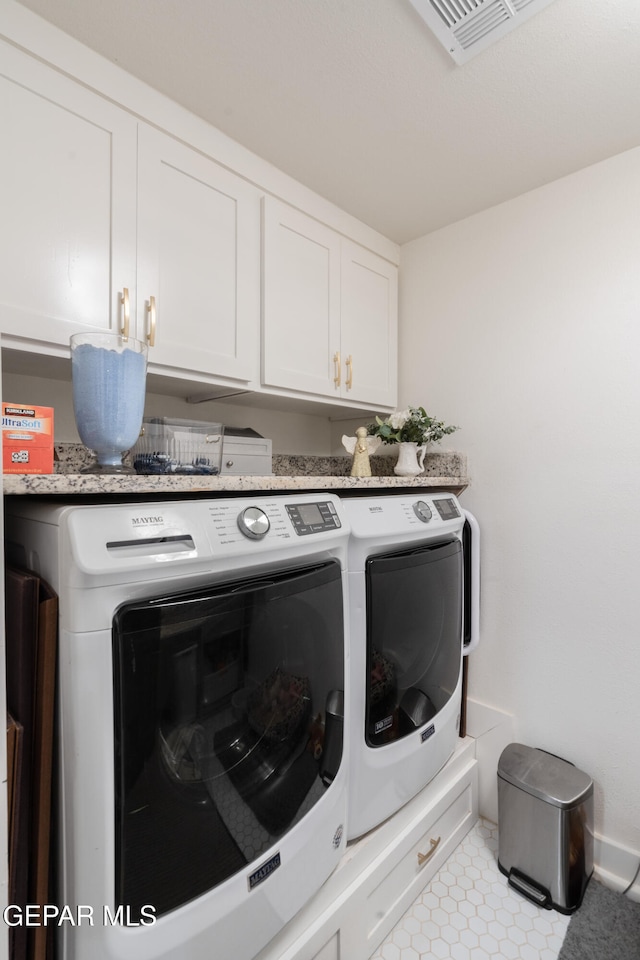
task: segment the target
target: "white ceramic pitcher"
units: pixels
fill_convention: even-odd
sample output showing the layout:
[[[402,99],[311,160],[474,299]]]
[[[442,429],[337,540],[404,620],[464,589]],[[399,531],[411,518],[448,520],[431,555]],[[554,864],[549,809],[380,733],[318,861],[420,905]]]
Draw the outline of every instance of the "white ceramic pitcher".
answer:
[[[394,473],[399,476],[415,476],[421,474],[424,468],[424,460],[426,453],[426,444],[419,445],[414,442],[402,442],[398,444],[398,460],[394,468]]]

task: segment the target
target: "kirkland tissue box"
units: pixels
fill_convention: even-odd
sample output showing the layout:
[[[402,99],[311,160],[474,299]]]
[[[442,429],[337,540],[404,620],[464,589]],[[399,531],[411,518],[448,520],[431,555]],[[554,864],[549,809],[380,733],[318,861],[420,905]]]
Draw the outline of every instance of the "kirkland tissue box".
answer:
[[[49,407],[22,405],[2,402],[2,427],[3,473],[34,474],[53,474],[53,448],[54,432],[53,427],[54,409]]]

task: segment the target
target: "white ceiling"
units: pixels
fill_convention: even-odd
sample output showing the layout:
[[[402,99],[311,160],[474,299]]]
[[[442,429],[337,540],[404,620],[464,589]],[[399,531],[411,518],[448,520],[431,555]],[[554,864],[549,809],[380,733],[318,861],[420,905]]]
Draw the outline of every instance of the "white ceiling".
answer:
[[[640,0],[557,0],[463,66],[457,66],[407,0],[22,0],[24,5],[202,117],[251,150],[400,244],[598,161],[640,144]]]

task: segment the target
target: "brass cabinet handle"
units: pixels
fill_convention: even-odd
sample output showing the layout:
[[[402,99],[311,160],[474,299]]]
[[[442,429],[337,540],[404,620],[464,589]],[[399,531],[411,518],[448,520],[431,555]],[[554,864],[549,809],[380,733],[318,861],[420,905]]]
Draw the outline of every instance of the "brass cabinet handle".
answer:
[[[432,839],[430,841],[430,850],[425,854],[418,851],[417,855],[419,867],[423,867],[431,858],[433,856],[439,845],[442,837],[438,837],[436,840]]]
[[[339,387],[341,383],[341,363],[340,352],[335,352],[333,359],[335,365],[334,386]]]
[[[150,296],[148,303],[149,325],[147,335],[147,340],[150,347],[155,346],[156,322],[156,302],[154,296]]]
[[[124,338],[129,338],[130,318],[130,313],[129,292],[128,288],[124,287],[120,295],[119,299],[122,306],[122,324],[120,328],[120,332]]]
[[[352,356],[348,355],[346,362],[347,370],[346,387],[348,390],[352,388],[353,380],[353,363]]]

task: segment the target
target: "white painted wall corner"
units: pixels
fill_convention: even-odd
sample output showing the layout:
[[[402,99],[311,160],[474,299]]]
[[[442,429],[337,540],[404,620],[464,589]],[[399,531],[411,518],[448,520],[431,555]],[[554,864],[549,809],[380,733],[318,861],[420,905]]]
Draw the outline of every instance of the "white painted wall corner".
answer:
[[[515,739],[515,716],[468,698],[466,734],[476,740],[476,757],[478,761],[479,779],[479,792],[478,796],[479,814],[494,823],[498,823],[497,768],[500,755],[505,747]]]

